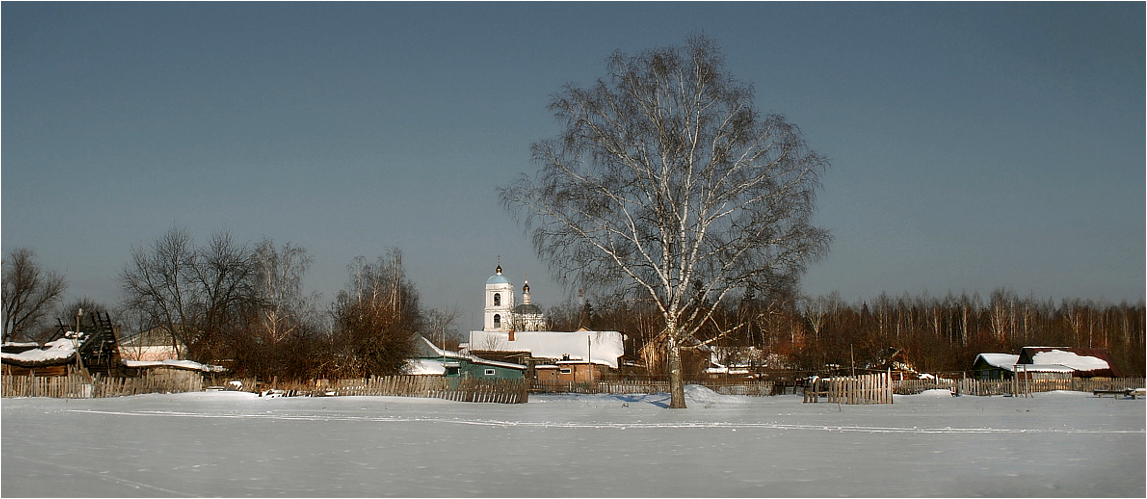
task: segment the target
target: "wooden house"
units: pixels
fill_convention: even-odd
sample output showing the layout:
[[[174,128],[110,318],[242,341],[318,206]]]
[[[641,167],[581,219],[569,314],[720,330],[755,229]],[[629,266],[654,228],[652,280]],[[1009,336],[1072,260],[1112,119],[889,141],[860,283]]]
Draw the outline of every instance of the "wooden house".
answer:
[[[519,364],[489,360],[472,355],[448,351],[437,347],[424,337],[419,336],[416,345],[417,358],[408,360],[407,365],[408,372],[415,375],[425,375],[444,376],[448,378],[465,378],[499,380],[524,379],[527,366]]]
[[[135,361],[156,361],[185,359],[187,348],[185,344],[178,339],[180,334],[174,335],[165,327],[160,326],[120,340],[120,353],[123,359]],[[182,333],[182,329],[177,325],[177,333]]]
[[[574,332],[539,331],[470,331],[470,341],[464,345],[466,354],[488,359],[528,366],[527,377],[545,381],[540,374],[565,379],[575,377],[589,379],[593,370],[595,379],[601,379],[606,373],[617,372],[624,354],[624,335],[616,331],[594,331],[582,329]],[[562,369],[569,371],[563,376]],[[556,367],[562,363],[565,367]]]

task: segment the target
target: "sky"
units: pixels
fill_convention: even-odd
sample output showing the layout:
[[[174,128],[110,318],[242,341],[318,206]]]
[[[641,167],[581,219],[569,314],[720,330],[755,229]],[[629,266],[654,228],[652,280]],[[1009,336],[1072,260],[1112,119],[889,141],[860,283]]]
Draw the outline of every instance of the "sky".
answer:
[[[587,85],[604,76],[607,56],[681,44],[693,32],[715,39],[733,76],[754,86],[759,111],[782,114],[800,127],[809,145],[833,161],[823,178],[814,221],[834,234],[831,249],[801,280],[802,293],[814,296],[837,292],[849,302],[889,295],[989,294],[1000,287],[1041,299],[1076,298],[1136,302],[1145,296],[1145,7],[1143,3],[612,3],[166,3],[2,3],[0,94],[0,245],[5,256],[18,247],[33,249],[44,268],[66,275],[68,302],[86,297],[114,306],[121,298],[117,280],[134,248],[145,247],[173,226],[185,227],[202,242],[221,230],[250,245],[264,238],[303,246],[313,258],[304,286],[330,300],[348,281],[347,265],[359,254],[371,260],[397,247],[425,306],[464,311],[460,326],[480,329],[484,282],[499,262],[517,288],[528,277],[534,304],[554,306],[575,296],[550,279],[520,226],[497,204],[496,188],[538,167],[529,160],[531,143],[557,136],[561,127],[545,105],[565,84]]]

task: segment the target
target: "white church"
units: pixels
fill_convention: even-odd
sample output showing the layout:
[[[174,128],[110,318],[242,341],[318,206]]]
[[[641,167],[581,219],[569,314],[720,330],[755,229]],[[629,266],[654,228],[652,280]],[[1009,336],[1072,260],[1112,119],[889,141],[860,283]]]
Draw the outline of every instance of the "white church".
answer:
[[[460,345],[462,350],[486,358],[510,361],[529,366],[538,380],[567,381],[579,382],[595,379],[609,370],[616,370],[624,353],[624,335],[616,331],[596,331],[582,330],[571,332],[548,331],[548,321],[540,308],[532,303],[528,280],[523,284],[521,304],[516,305],[515,287],[503,273],[499,263],[494,274],[486,280],[483,330],[469,332],[469,342]]]

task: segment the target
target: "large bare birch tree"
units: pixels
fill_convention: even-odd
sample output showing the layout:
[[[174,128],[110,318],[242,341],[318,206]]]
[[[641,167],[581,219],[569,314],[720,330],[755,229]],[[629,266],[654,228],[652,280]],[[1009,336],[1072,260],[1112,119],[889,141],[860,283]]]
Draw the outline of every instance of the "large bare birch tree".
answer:
[[[791,286],[811,262],[828,252],[829,233],[811,224],[819,178],[830,162],[807,146],[798,128],[779,115],[759,113],[753,106],[753,87],[730,76],[718,47],[704,36],[691,36],[682,47],[657,48],[631,56],[619,52],[608,58],[608,76],[585,89],[569,84],[548,105],[565,126],[558,138],[533,144],[533,161],[541,167],[534,176],[524,175],[499,190],[501,203],[531,232],[535,249],[557,278],[579,286],[604,288],[653,299],[665,323],[658,340],[666,342],[671,382],[671,408],[685,408],[681,352],[723,300],[748,290]]]

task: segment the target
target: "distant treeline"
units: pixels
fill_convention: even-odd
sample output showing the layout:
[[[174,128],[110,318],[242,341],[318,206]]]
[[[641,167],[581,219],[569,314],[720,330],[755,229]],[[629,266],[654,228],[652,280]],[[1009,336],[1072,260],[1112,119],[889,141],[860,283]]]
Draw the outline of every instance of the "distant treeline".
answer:
[[[969,371],[978,352],[1018,353],[1024,346],[1054,346],[1108,349],[1116,365],[1128,376],[1143,376],[1145,371],[1145,307],[1142,299],[1134,304],[1075,299],[1053,300],[1019,296],[1008,289],[996,289],[986,300],[978,294],[949,294],[943,297],[881,294],[873,299],[847,303],[834,293],[827,296],[799,297],[787,292],[759,298],[751,294],[720,307],[719,314],[706,324],[700,337],[708,345],[727,347],[757,347],[769,360],[769,366],[816,371],[830,365],[865,367],[881,363],[893,348],[904,352],[914,367],[922,372]],[[579,306],[566,305],[549,310],[557,331],[581,327],[624,331],[628,335],[627,354],[636,357],[637,352],[660,332],[659,313],[640,301],[601,300]]]

